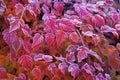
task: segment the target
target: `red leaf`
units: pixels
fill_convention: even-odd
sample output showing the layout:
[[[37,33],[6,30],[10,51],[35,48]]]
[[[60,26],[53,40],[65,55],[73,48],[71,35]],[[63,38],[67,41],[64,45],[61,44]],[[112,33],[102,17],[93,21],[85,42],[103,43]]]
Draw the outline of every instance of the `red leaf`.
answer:
[[[6,72],[5,68],[0,67],[0,80],[5,79],[8,77]]]
[[[37,32],[33,38],[32,48],[35,50],[39,48],[41,43],[42,43],[44,39],[43,35],[41,35],[38,33]]]
[[[22,19],[16,19],[11,22],[10,23],[10,30],[9,31],[11,32],[16,30],[20,28],[20,26],[24,25],[24,20]]]
[[[67,35],[64,31],[60,30],[59,29],[56,33],[56,39],[57,47],[61,47],[59,46],[66,40],[67,36]]]
[[[104,25],[105,25],[105,21],[103,17],[97,14],[98,15],[93,16],[92,19],[92,24],[95,26],[100,26],[100,27]]]
[[[75,31],[75,28],[73,24],[70,20],[71,19],[63,18],[59,20],[59,27],[63,29],[63,30],[68,32],[69,31]]]
[[[32,69],[32,74],[37,78],[41,78],[41,70],[37,67],[36,67]]]
[[[12,31],[14,32],[9,32],[8,28],[7,30],[6,28],[2,33],[4,41],[10,46],[8,47],[11,47],[13,43],[16,39],[17,38],[16,33],[17,32]]]
[[[63,62],[64,63],[60,63],[58,66],[58,67],[64,75],[65,74],[66,74],[68,69],[68,65],[67,64]]]
[[[55,38],[55,35],[52,33],[47,33],[45,36],[45,40],[50,47],[54,42]]]
[[[79,41],[79,37],[80,38],[76,32],[71,32],[73,33],[70,33],[69,37],[72,41],[77,43]]]
[[[22,55],[18,60],[19,64],[26,68],[31,68],[33,64],[33,62],[32,58],[28,55]]]
[[[80,48],[80,49],[77,55],[78,61],[79,62],[80,62],[84,59],[88,57],[87,56],[89,51],[89,49],[85,47],[84,47]]]
[[[20,12],[21,14],[24,8],[24,6],[20,3],[19,3],[15,5],[15,9],[16,15],[20,14]]]
[[[103,69],[99,63],[94,62],[94,65],[97,70],[102,71],[103,71]]]
[[[23,46],[24,50],[28,53],[30,53],[32,49],[32,45],[29,41],[25,40],[23,42]]]
[[[75,53],[74,52],[70,52],[70,54],[67,54],[66,57],[66,61],[71,63],[75,61]]]
[[[120,68],[120,60],[117,58],[110,58],[110,64],[113,69],[119,70]]]
[[[68,68],[68,72],[71,72],[71,75],[75,78],[79,75],[79,71],[80,71],[78,64],[71,64]]]

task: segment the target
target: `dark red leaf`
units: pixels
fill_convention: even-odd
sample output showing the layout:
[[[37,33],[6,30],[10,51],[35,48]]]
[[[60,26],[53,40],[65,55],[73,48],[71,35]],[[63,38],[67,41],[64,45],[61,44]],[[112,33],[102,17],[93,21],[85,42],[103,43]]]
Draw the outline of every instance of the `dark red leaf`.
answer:
[[[26,68],[31,68],[33,64],[33,60],[32,60],[31,56],[27,55],[22,55],[18,60],[19,64]]]

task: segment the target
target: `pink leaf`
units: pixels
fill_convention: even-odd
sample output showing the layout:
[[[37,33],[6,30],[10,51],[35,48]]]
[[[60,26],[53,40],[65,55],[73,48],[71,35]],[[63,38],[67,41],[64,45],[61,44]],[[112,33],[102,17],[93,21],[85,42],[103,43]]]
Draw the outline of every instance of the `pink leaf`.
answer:
[[[82,68],[82,69],[86,71],[86,73],[91,74],[89,75],[93,75],[92,69],[88,63],[87,63],[83,65]]]
[[[84,59],[88,57],[87,56],[89,51],[89,49],[85,47],[84,47],[80,48],[80,49],[77,55],[78,61],[79,62],[80,62]]]
[[[43,55],[45,54],[40,53],[34,56],[34,61],[38,61],[43,59]]]
[[[80,46],[76,45],[69,45],[66,50],[66,51],[70,52],[74,52],[78,50],[76,49]]]
[[[70,54],[67,54],[66,57],[66,61],[71,63],[75,61],[75,53],[74,52],[70,52]]]
[[[32,49],[32,45],[29,41],[25,40],[23,42],[23,46],[24,50],[28,53],[30,53]]]
[[[67,73],[68,69],[67,71],[68,67],[68,65],[67,64],[63,62],[64,63],[60,63],[58,66],[58,67],[61,71],[63,74]]]
[[[15,39],[16,41],[17,35],[16,37],[16,32],[12,31],[14,32],[10,32],[8,31],[10,30],[6,29],[2,32],[4,41],[10,46],[8,47],[11,47],[14,41]]]
[[[14,21],[10,22],[10,32],[14,31],[20,28],[20,26],[24,25],[24,20],[22,19],[15,19]]]
[[[54,4],[54,8],[59,12],[57,13],[62,14],[63,9],[64,7],[64,3],[62,2],[56,2]]]
[[[32,69],[32,73],[36,78],[40,78],[41,76],[41,70],[37,67],[36,67]]]
[[[41,43],[42,43],[44,39],[43,35],[41,35],[38,33],[37,32],[33,38],[32,48],[35,50],[39,48]]]
[[[71,64],[68,68],[68,72],[71,72],[71,75],[75,78],[79,75],[79,71],[80,71],[78,64]]]
[[[5,79],[8,77],[5,69],[6,68],[0,67],[0,80]]]
[[[53,74],[56,74],[56,65],[53,63],[52,63],[48,66],[48,70]]]
[[[53,58],[52,56],[48,55],[44,55],[42,56],[45,61],[47,62],[51,62]]]
[[[74,4],[75,10],[78,14],[79,14],[80,18],[84,20],[88,20],[92,15],[89,11],[87,11],[84,5],[80,5],[76,4],[75,6]],[[83,6],[84,6],[84,7],[83,8]]]
[[[18,60],[19,64],[26,68],[31,68],[33,64],[33,62],[32,58],[28,55],[22,55]]]
[[[97,70],[102,71],[103,71],[103,69],[99,63],[94,62],[94,65]]]
[[[97,73],[96,80],[106,80],[102,73],[99,73],[98,75]]]
[[[55,35],[52,33],[47,33],[45,36],[45,40],[50,47],[54,42],[55,38]]]
[[[20,3],[19,3],[15,5],[15,9],[16,15],[20,14],[20,12],[21,14],[24,8],[24,6]]]
[[[12,46],[14,50],[14,51],[18,52],[21,46],[21,40],[22,39],[18,38],[13,42]]]
[[[59,27],[63,29],[63,30],[68,32],[69,31],[75,31],[75,28],[73,24],[70,20],[66,18],[63,18],[59,20]]]
[[[79,43],[79,38],[80,38],[76,32],[72,32],[69,36],[69,37],[72,41],[77,43],[78,41]]]
[[[22,26],[22,31],[24,34],[25,35],[29,36],[30,38],[31,34],[31,30],[27,24],[26,24]]]
[[[106,33],[110,32],[116,37],[117,37],[118,40],[119,35],[116,30],[116,29],[110,27],[110,26],[105,25],[101,27],[101,31]]]
[[[19,76],[14,78],[14,80],[27,80],[26,75],[24,73],[20,73]]]
[[[89,51],[91,52],[87,53],[93,56],[99,60],[101,63],[102,61],[102,60],[100,56],[95,52],[91,50]]]
[[[110,11],[109,14],[110,16],[114,22],[114,23],[118,23],[118,22],[120,19],[120,14],[116,11]]]
[[[56,39],[57,47],[61,47],[59,46],[66,40],[67,36],[67,35],[64,31],[60,30],[59,29],[56,33]]]
[[[96,15],[92,17],[92,22],[94,26],[100,26],[100,27],[104,25],[105,25],[105,21],[103,17],[97,14]]]

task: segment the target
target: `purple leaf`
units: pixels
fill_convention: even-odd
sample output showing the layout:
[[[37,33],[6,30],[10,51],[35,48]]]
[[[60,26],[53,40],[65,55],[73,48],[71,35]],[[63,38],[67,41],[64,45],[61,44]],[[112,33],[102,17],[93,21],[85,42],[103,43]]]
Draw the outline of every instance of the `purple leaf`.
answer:
[[[93,72],[91,71],[93,71],[89,64],[87,63],[83,65],[82,68],[82,69],[86,71],[86,73],[93,75]]]
[[[38,61],[43,59],[43,55],[45,54],[40,53],[34,56],[34,61]]]
[[[22,42],[24,50],[28,53],[30,53],[32,49],[32,45],[29,41],[26,40],[22,41],[23,43]]]
[[[102,71],[103,71],[103,69],[99,63],[94,62],[94,65],[97,70]]]
[[[66,55],[66,61],[71,63],[75,61],[75,53],[74,52],[70,52],[70,53]]]
[[[53,74],[56,74],[56,65],[53,63],[52,63],[48,66],[48,70]]]
[[[87,56],[89,51],[89,49],[85,47],[81,47],[77,55],[78,61],[79,62],[80,62],[84,59],[88,57]]]
[[[23,34],[28,36],[31,37],[31,30],[27,24],[26,24],[22,26],[22,32],[25,33]]]
[[[15,52],[18,52],[21,46],[21,40],[22,39],[18,38],[13,42],[12,46]]]
[[[14,80],[27,80],[26,75],[24,73],[20,73],[19,76],[14,78]]]
[[[57,13],[62,14],[63,9],[64,7],[64,3],[62,2],[56,2],[54,4],[54,8],[59,12]]]
[[[77,43],[78,41],[79,43],[79,38],[80,38],[76,32],[71,32],[73,33],[70,33],[69,37],[72,41]]]
[[[48,55],[44,55],[42,56],[45,61],[47,62],[51,62],[53,58],[52,56]]]
[[[63,30],[68,32],[69,31],[75,31],[75,28],[73,24],[70,20],[71,19],[63,18],[59,20],[59,27],[63,29]]]
[[[15,9],[16,15],[20,14],[20,12],[21,14],[24,8],[24,6],[20,3],[19,3],[15,5]]]
[[[8,47],[11,47],[13,43],[16,39],[17,38],[16,33],[17,32],[12,31],[14,32],[9,32],[8,28],[7,30],[6,28],[2,33],[4,41],[10,46]]]
[[[102,73],[98,73],[96,77],[96,80],[106,80]]]
[[[76,49],[80,46],[76,45],[69,45],[66,50],[66,51],[70,52],[74,52],[78,50]]]
[[[71,72],[71,75],[75,78],[79,75],[79,71],[80,71],[78,64],[71,64],[68,68],[68,72]]]
[[[22,55],[18,60],[19,64],[26,68],[31,68],[33,64],[33,60],[32,60],[31,56],[27,55]]]
[[[32,48],[35,49],[35,48],[39,48],[40,44],[42,43],[44,39],[43,35],[41,35],[38,33],[37,32],[33,38]]]
[[[60,63],[58,66],[58,67],[64,75],[65,74],[66,74],[68,70],[68,65],[67,64],[63,62],[64,63]]]
[[[36,67],[32,69],[32,73],[36,78],[40,78],[41,76],[41,70],[37,67]]]

